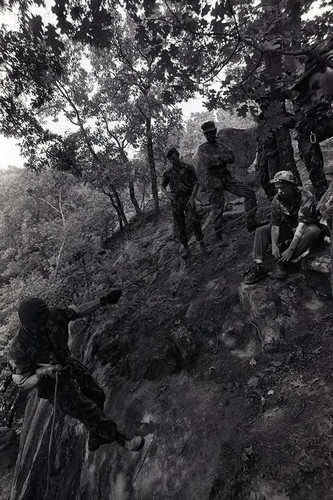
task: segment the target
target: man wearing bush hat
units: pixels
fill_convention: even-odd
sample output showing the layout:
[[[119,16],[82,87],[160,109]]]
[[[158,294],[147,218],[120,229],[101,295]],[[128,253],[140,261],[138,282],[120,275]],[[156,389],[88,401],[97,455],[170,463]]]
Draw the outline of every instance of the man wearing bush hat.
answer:
[[[269,245],[271,244],[273,257],[278,261],[276,276],[279,280],[286,277],[289,263],[294,262],[306,254],[320,235],[315,199],[312,193],[304,188],[299,188],[291,171],[279,171],[270,182],[273,184],[277,193],[272,201],[271,210],[271,223],[256,229],[253,252],[254,263],[244,279],[245,284],[253,284],[267,276],[267,271],[263,265],[264,258]]]
[[[132,451],[139,451],[144,443],[144,439],[138,435],[129,440],[124,434],[119,432],[116,423],[106,417],[103,412],[105,397],[103,390],[80,362],[72,357],[68,346],[69,332],[69,323],[91,313],[100,307],[117,303],[122,293],[120,289],[113,289],[103,297],[76,307],[50,307],[43,299],[36,297],[28,298],[21,303],[18,309],[18,314],[21,325],[18,332],[11,343],[8,356],[8,365],[12,373],[13,382],[22,390],[37,388],[38,396],[53,403],[55,388],[55,379],[58,378],[56,397],[56,403],[63,413],[77,419],[85,425],[89,432],[88,451],[95,451],[101,444],[115,441],[126,449]]]
[[[198,149],[198,155],[205,169],[206,179],[205,185],[210,195],[210,199],[212,206],[212,212],[214,231],[218,241],[222,241],[222,233],[224,206],[224,191],[228,191],[237,196],[245,198],[245,210],[247,217],[247,227],[250,232],[263,224],[254,219],[257,208],[256,196],[254,190],[243,183],[234,178],[227,168],[227,165],[234,162],[234,155],[232,151],[220,141],[217,135],[217,130],[213,121],[208,121],[200,125],[206,139],[206,142],[200,145]]]

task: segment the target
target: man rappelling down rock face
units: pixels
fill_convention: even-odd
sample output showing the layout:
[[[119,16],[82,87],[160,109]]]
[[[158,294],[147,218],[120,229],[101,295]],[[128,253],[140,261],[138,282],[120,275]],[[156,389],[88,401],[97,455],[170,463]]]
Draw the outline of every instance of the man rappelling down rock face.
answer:
[[[100,307],[109,304],[116,304],[122,293],[120,289],[114,289],[106,295],[91,302],[68,308],[50,307],[40,298],[30,298],[22,302],[19,307],[18,313],[21,324],[20,329],[12,341],[8,356],[8,364],[11,371],[13,381],[20,389],[27,390],[37,387],[38,397],[47,399],[53,404],[57,378],[56,404],[64,413],[82,422],[89,431],[89,438],[88,445],[89,451],[95,451],[101,444],[115,441],[127,450],[132,451],[138,451],[144,446],[144,438],[137,436],[130,439],[118,431],[116,423],[108,419],[103,412],[105,397],[103,390],[80,362],[72,357],[68,345],[69,332],[68,323],[91,313]]]

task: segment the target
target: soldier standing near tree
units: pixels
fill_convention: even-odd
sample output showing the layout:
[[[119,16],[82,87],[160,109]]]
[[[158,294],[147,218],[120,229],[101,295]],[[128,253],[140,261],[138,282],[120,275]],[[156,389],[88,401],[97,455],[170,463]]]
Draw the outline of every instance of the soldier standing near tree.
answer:
[[[258,143],[256,161],[256,170],[258,171],[260,183],[266,194],[271,201],[275,194],[274,188],[270,181],[278,171],[285,170],[290,170],[293,174],[297,184],[301,186],[302,184],[295,160],[290,133],[290,129],[294,128],[295,124],[295,115],[287,111],[285,101],[287,96],[285,92],[275,90],[275,91],[266,91],[260,98],[256,98],[256,102],[260,107],[260,112],[257,118],[257,141]]]
[[[205,169],[206,177],[206,187],[210,194],[210,199],[212,206],[213,222],[216,239],[224,245],[222,233],[224,206],[224,191],[228,191],[237,196],[245,198],[245,209],[247,220],[247,230],[252,231],[266,223],[257,221],[255,217],[257,209],[257,202],[254,190],[242,182],[234,178],[227,168],[227,165],[234,162],[234,153],[217,138],[217,130],[213,121],[209,121],[202,124],[201,128],[207,141],[198,147],[198,155]]]
[[[298,90],[298,94],[294,101],[296,122],[297,138],[300,152],[304,162],[314,189],[316,199],[319,200],[327,190],[328,186],[327,180],[324,171],[324,161],[320,143],[333,135],[333,125],[332,120],[333,116],[330,99],[324,98],[318,100],[315,93],[311,92],[306,85],[299,85],[294,88]]]
[[[167,196],[171,203],[174,223],[174,236],[176,241],[180,241],[184,247],[185,251],[182,258],[187,258],[190,254],[188,243],[188,236],[186,230],[186,220],[187,220],[198,242],[200,242],[200,247],[204,253],[208,253],[205,243],[200,221],[196,212],[195,197],[198,191],[199,183],[193,166],[180,160],[179,151],[175,148],[171,148],[166,152],[166,157],[172,165],[172,168],[164,172],[161,187],[162,192]],[[169,185],[170,190],[166,190]]]
[[[333,37],[329,37],[314,48],[313,56],[310,55],[306,61],[304,71],[296,83],[292,88],[297,92],[294,102],[299,149],[313,185],[316,198],[318,202],[328,188],[328,184],[324,172],[324,161],[320,145],[321,142],[333,136],[333,112],[332,108],[333,86],[333,69],[328,67],[325,62],[333,59]]]

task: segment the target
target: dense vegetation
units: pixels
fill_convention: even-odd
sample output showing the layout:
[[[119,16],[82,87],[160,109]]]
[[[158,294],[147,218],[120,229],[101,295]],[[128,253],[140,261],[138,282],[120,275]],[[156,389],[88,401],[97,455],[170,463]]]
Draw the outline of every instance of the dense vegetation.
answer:
[[[1,0],[0,9],[10,23],[2,26],[0,37],[1,56],[0,99],[0,133],[20,140],[22,152],[26,160],[26,171],[12,169],[1,174],[1,262],[2,326],[7,331],[4,321],[22,295],[47,293],[53,300],[89,296],[91,289],[97,292],[114,283],[114,272],[109,260],[101,255],[112,233],[119,228],[128,228],[130,217],[139,216],[147,205],[158,211],[160,203],[158,187],[160,174],[165,167],[164,152],[169,145],[180,146],[185,158],[193,158],[201,136],[199,123],[212,115],[196,114],[187,124],[183,123],[179,104],[191,97],[201,95],[219,125],[250,126],[259,111],[258,99],[270,92],[270,105],[265,109],[268,135],[282,124],[286,93],[295,79],[298,65],[307,54],[317,58],[315,44],[327,34],[332,23],[332,1],[281,0],[254,2],[247,0],[208,1],[198,0],[103,0],[85,0],[78,3],[70,0],[53,0],[45,3],[41,0]],[[72,130],[59,136],[50,131],[49,123],[65,117]],[[318,5],[324,9],[313,12],[313,7]]]
[[[135,212],[141,213],[140,200],[149,182],[155,210],[159,209],[158,190],[158,168],[165,149],[170,144],[179,144],[183,125],[178,104],[190,97],[201,94],[210,110],[222,107],[237,109],[240,116],[258,115],[258,100],[269,91],[271,101],[265,112],[267,125],[262,133],[271,134],[284,120],[285,93],[293,84],[299,63],[306,54],[321,59],[316,52],[316,43],[328,34],[332,19],[332,1],[279,0],[254,2],[247,0],[206,1],[200,0],[118,0],[86,0],[79,2],[68,0],[28,0],[24,2],[13,0],[2,0],[0,7],[11,23],[2,27],[0,38],[1,55],[0,106],[1,111],[0,130],[3,134],[20,139],[28,168],[39,172],[49,165],[52,169],[69,172],[88,181],[108,197],[117,215],[119,226],[126,226],[128,222],[124,205],[124,192],[127,191]],[[47,124],[50,119],[57,120],[65,116],[73,131],[61,137],[50,131]]]

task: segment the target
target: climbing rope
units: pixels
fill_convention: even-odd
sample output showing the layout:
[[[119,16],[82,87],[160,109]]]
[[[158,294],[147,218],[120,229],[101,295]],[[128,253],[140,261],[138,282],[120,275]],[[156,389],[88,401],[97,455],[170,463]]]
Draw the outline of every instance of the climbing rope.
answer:
[[[186,254],[188,250],[184,250],[166,261],[162,264],[156,266],[151,270],[146,273],[139,278],[125,286],[122,290],[125,290],[135,285],[144,279],[158,271],[158,270],[163,268],[170,263],[178,259],[182,258],[182,256]],[[259,204],[248,212],[242,214],[225,225],[223,226],[223,230],[236,222],[247,216],[250,212],[255,211],[260,207],[266,204],[266,200]],[[209,234],[202,240],[200,242],[198,241],[189,247],[189,250],[197,246],[201,243],[212,237],[215,233],[213,232]],[[219,243],[210,247],[211,250],[219,247]]]
[[[56,402],[57,398],[58,382],[58,372],[55,372],[55,386],[54,391],[53,406],[53,410],[51,428],[50,436],[49,440],[48,453],[47,476],[46,490],[44,496],[44,500],[48,500],[48,495],[50,483],[51,467],[51,454],[53,441],[53,437],[55,425],[56,415]]]

